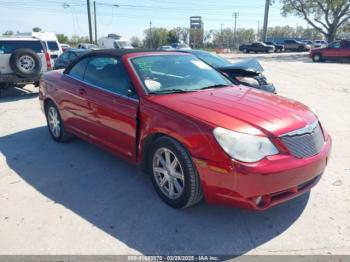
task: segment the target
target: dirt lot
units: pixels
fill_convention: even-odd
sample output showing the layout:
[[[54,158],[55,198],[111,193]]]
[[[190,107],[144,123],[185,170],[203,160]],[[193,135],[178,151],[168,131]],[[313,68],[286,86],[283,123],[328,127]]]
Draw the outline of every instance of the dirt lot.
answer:
[[[313,64],[303,55],[290,55],[273,58],[262,55],[258,57],[265,68],[268,79],[275,84],[280,95],[300,100],[310,106],[318,115],[333,137],[333,149],[331,161],[321,181],[311,192],[287,203],[259,213],[221,206],[212,206],[202,203],[187,210],[174,210],[162,203],[154,191],[148,178],[135,167],[83,141],[75,140],[67,144],[56,144],[49,137],[36,95],[22,95],[6,94],[0,101],[0,254],[155,254],[159,253],[204,254],[350,254],[350,96],[350,64],[325,63]]]

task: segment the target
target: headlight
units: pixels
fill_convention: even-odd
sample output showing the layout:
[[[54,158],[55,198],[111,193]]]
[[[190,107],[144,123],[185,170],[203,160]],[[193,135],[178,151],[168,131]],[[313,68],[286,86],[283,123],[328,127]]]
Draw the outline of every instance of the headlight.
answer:
[[[277,149],[271,142],[267,137],[263,137],[236,132],[219,127],[216,127],[213,132],[216,139],[219,144],[225,152],[233,158],[240,161],[245,162],[255,162],[269,155],[274,155],[278,153]]]

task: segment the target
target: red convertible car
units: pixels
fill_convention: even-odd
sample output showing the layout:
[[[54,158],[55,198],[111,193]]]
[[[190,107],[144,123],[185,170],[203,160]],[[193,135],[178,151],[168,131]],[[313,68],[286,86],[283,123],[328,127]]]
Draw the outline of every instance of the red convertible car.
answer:
[[[55,141],[62,142],[74,135],[107,149],[135,164],[141,164],[150,175],[156,191],[165,202],[174,208],[184,208],[199,202],[204,196],[207,202],[233,205],[244,208],[262,210],[291,199],[308,191],[318,182],[326,167],[331,147],[331,138],[314,113],[301,103],[269,93],[241,85],[233,85],[228,78],[191,54],[133,50],[96,50],[88,53],[77,59],[64,70],[53,71],[45,74],[41,80],[39,98],[46,117],[50,134]]]

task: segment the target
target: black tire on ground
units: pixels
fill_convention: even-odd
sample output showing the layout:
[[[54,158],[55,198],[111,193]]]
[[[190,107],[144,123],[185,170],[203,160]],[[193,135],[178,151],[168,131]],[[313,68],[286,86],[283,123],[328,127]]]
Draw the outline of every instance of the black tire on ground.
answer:
[[[147,160],[147,170],[151,177],[152,182],[155,189],[158,194],[162,200],[170,206],[174,208],[186,208],[199,202],[203,197],[199,176],[193,163],[190,155],[184,147],[177,141],[169,137],[164,137],[159,138],[152,144],[149,157]],[[181,194],[175,199],[173,199],[168,196],[162,191],[161,187],[157,181],[156,176],[157,176],[153,169],[153,164],[156,159],[155,155],[158,151],[164,149],[166,149],[171,151],[176,157],[180,165],[179,170],[182,170],[184,177],[183,190]],[[164,175],[163,178],[164,181]]]
[[[297,50],[297,51],[301,52],[305,50],[306,49],[302,46],[299,46]]]
[[[10,58],[10,64],[11,68],[17,76],[22,77],[34,77],[38,76],[41,71],[42,65],[41,61],[39,57],[33,50],[26,48],[19,48],[21,49],[16,49],[12,54]]]
[[[48,101],[45,107],[45,112],[47,123],[48,128],[51,136],[56,142],[65,142],[69,140],[72,136],[72,135],[65,131],[64,125],[62,120],[58,109],[52,101]],[[54,123],[58,123],[59,129],[56,133],[52,126],[51,121],[59,121]],[[57,116],[55,120],[53,118],[52,114],[57,114]]]
[[[320,55],[322,54],[314,54],[312,57],[313,62],[322,62],[323,60],[322,56]]]

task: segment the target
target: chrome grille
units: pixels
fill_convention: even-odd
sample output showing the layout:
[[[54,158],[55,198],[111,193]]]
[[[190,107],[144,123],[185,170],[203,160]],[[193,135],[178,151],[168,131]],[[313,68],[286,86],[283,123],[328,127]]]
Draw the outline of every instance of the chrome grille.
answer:
[[[303,158],[313,156],[320,152],[324,144],[324,137],[320,126],[318,122],[314,123],[306,127],[286,134],[281,136],[282,141],[293,155],[298,158]]]

